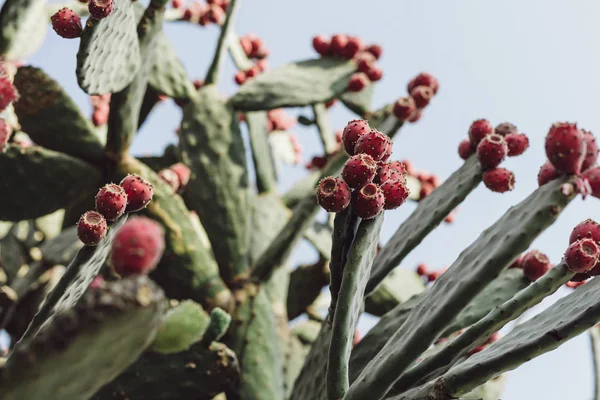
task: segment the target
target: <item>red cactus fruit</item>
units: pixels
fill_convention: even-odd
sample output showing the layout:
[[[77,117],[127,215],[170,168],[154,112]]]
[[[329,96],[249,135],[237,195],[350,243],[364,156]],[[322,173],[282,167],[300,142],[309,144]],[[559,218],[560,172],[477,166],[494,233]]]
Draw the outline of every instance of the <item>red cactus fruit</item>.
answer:
[[[544,254],[536,250],[532,250],[523,256],[522,265],[523,271],[525,276],[531,281],[535,281],[546,273],[551,267],[548,257]]]
[[[433,90],[434,95],[437,94],[439,87],[439,83],[435,77],[430,74],[426,73],[421,73],[418,75],[409,82],[407,89],[409,93],[416,87],[420,86],[424,86],[429,87]]]
[[[102,275],[98,275],[94,277],[92,281],[89,285],[88,287],[93,289],[97,289],[103,287],[105,281]]]
[[[462,140],[458,147],[458,153],[461,158],[461,159],[466,160],[474,153],[474,148],[473,148],[469,139]]]
[[[381,185],[381,189],[385,198],[384,207],[385,210],[389,210],[396,209],[406,201],[410,193],[408,188],[405,186],[404,182],[397,180],[394,181],[388,180]]]
[[[97,19],[101,19],[105,18],[111,14],[113,10],[114,6],[113,0],[89,0],[88,7],[89,12],[91,17]]]
[[[426,264],[419,264],[417,267],[416,272],[419,276],[423,276],[428,275],[428,268]]]
[[[383,209],[385,201],[384,195],[380,187],[372,183],[370,183],[360,189],[353,192],[352,195],[352,205],[353,209],[358,216],[363,219],[371,219],[378,215]]]
[[[355,146],[355,153],[361,153],[370,155],[374,160],[379,161],[385,157],[389,150],[390,140],[388,136],[377,130],[372,130],[369,132],[360,136]]]
[[[222,25],[224,23],[225,17],[225,12],[221,6],[214,4],[210,4],[208,10],[205,15],[204,15],[206,19],[211,22],[218,25]]]
[[[373,182],[380,185],[390,179],[391,173],[390,165],[388,163],[382,162],[381,161],[377,163],[377,169]]]
[[[312,45],[316,52],[322,56],[325,56],[329,54],[330,48],[330,41],[326,36],[322,35],[316,35],[312,40]]]
[[[415,123],[420,120],[420,119],[422,116],[422,109],[418,109],[418,107],[413,113],[407,120],[407,121],[411,123]]]
[[[357,71],[366,73],[372,68],[376,65],[376,59],[371,53],[367,52],[360,52],[355,59],[357,67]]]
[[[330,176],[322,179],[317,186],[316,190],[316,194],[319,205],[328,212],[339,212],[345,209],[350,204],[350,189],[347,183],[343,179],[336,177]]]
[[[571,244],[566,251],[564,256],[566,264],[571,271],[578,273],[586,272],[594,267],[598,261],[600,253],[600,249],[594,240],[589,238],[583,238]]]
[[[504,168],[496,168],[484,171],[482,178],[484,183],[487,188],[494,192],[501,193],[505,192],[510,191],[514,188],[515,178],[513,172],[510,171]]]
[[[588,273],[584,272],[580,273],[577,273],[571,278],[569,282],[578,283],[583,282],[590,278],[591,277]]]
[[[338,56],[343,57],[345,53],[345,48],[348,42],[348,36],[343,34],[336,34],[332,36],[330,46],[331,51],[334,55]]]
[[[122,187],[111,182],[100,189],[95,198],[96,210],[104,216],[107,221],[114,221],[124,214],[128,202],[127,195]]]
[[[481,166],[485,169],[489,169],[497,167],[505,158],[508,151],[507,143],[502,136],[495,134],[490,134],[483,138],[477,147],[477,156]]]
[[[354,347],[355,346],[359,343],[362,338],[362,337],[359,330],[358,331],[358,327],[355,331],[353,338],[352,346]]]
[[[522,254],[521,256],[517,257],[518,258],[514,260],[512,264],[509,265],[508,269],[515,268],[521,268],[523,267],[522,263],[524,258]]]
[[[588,218],[577,225],[573,230],[569,238],[569,245],[579,240],[585,239],[585,238],[594,240],[596,243],[600,244],[600,224],[589,218]]]
[[[580,281],[570,281],[565,284],[568,287],[572,289],[575,289],[585,284],[587,280],[584,280]],[[583,274],[586,275],[587,277],[587,274]]]
[[[344,148],[349,155],[355,155],[355,150],[356,144],[358,140],[361,136],[370,132],[371,128],[366,120],[351,120],[346,126],[343,131],[342,135],[342,139]]]
[[[365,50],[366,51],[373,55],[377,61],[380,57],[381,57],[383,50],[381,46],[376,44],[371,44],[373,45],[369,45]]]
[[[513,124],[508,122],[505,122],[498,125],[494,128],[494,133],[495,133],[502,136],[506,136],[510,134],[514,134],[518,133],[518,131],[517,127]]]
[[[241,37],[240,38],[240,44],[243,50],[247,57],[250,57],[252,53],[253,47],[250,35],[246,35]]]
[[[427,86],[416,86],[410,93],[411,97],[413,98],[417,108],[422,109],[426,107],[430,102],[434,94],[433,89]]]
[[[381,69],[375,66],[372,66],[366,73],[368,77],[371,82],[375,82],[381,80],[383,75],[383,73]]]
[[[353,92],[358,92],[364,89],[369,83],[369,79],[367,75],[364,73],[358,72],[353,74],[352,74],[348,83],[348,88],[347,86],[348,91]]]
[[[72,10],[66,7],[64,7],[55,13],[51,18],[52,27],[57,34],[63,38],[71,39],[80,37],[83,30],[81,20],[78,14]]]
[[[77,224],[77,234],[80,241],[89,246],[95,246],[101,242],[106,236],[108,229],[106,219],[99,212],[93,211],[87,211],[82,215]]]
[[[538,173],[537,180],[538,178],[538,185],[541,186],[547,183],[552,180],[556,179],[561,176],[561,173],[555,169],[553,165],[548,161],[543,164]]]
[[[190,180],[191,176],[191,171],[188,166],[182,163],[177,163],[169,167],[170,171],[171,170],[177,175],[179,184],[178,188],[178,192],[182,192],[187,186]]]
[[[453,211],[444,218],[444,222],[448,224],[450,224],[454,222],[455,217],[455,213]]]
[[[307,162],[306,168],[309,169],[316,169],[320,170],[324,168],[327,164],[328,160],[326,156],[314,156],[308,164]]]
[[[389,176],[388,180],[398,180],[403,182],[404,184],[406,181],[407,170],[404,163],[399,161],[394,161],[390,163],[389,164]]]
[[[247,79],[245,71],[239,71],[235,74],[234,81],[239,85],[241,85],[245,83]]]
[[[9,140],[12,133],[12,127],[2,118],[0,118],[0,153],[4,152],[5,150]]]
[[[120,183],[127,195],[128,201],[126,209],[127,212],[133,212],[138,211],[146,207],[152,199],[153,195],[153,188],[151,184],[136,174],[128,174]]]
[[[476,148],[477,146],[484,137],[490,134],[494,133],[494,129],[489,121],[485,119],[480,119],[473,122],[470,127],[468,133],[470,141],[473,147]]]
[[[586,154],[582,166],[582,172],[588,169],[596,164],[598,158],[599,150],[598,145],[592,132],[588,131],[582,129],[581,131],[586,145]]]
[[[179,189],[179,179],[176,173],[172,170],[168,168],[159,171],[158,176],[165,182],[173,189],[173,191],[177,193]]]
[[[581,172],[584,159],[586,155],[586,146],[584,136],[575,124],[567,123],[554,123],[550,129],[545,140],[545,146],[546,154],[549,160],[556,169],[564,173],[577,175]]]
[[[512,133],[505,136],[504,138],[507,143],[508,148],[508,152],[507,154],[509,157],[516,156],[523,154],[529,146],[529,141],[528,137],[524,134],[520,133]]]
[[[9,104],[18,99],[18,94],[16,89],[9,79],[7,75],[0,75],[0,112],[10,105]]]
[[[390,157],[392,153],[393,149],[393,143],[390,137],[386,135],[384,135],[386,139],[387,143],[384,154],[381,160],[383,161],[387,161]]]
[[[360,50],[363,46],[362,42],[359,37],[350,36],[348,39],[343,51],[344,55],[344,57],[348,59],[352,59]]]
[[[595,197],[600,198],[600,167],[596,166],[587,170],[583,172],[583,176],[589,183],[592,191],[592,195]]]
[[[344,165],[342,171],[342,177],[349,187],[356,189],[360,188],[373,181],[374,178],[377,172],[377,162],[370,156],[366,154],[356,154],[348,159]]]
[[[416,106],[415,102],[413,98],[409,96],[410,97],[402,97],[398,99],[393,108],[393,113],[396,118],[401,121],[406,121],[416,110]]]
[[[112,243],[111,264],[115,272],[122,277],[137,274],[143,274],[147,273],[156,267],[162,256],[165,248],[165,236],[163,227],[157,222],[147,217],[135,216],[128,219],[115,235]]]
[[[428,274],[427,275],[427,281],[430,282],[435,282],[439,277],[442,273],[439,271],[434,271]]]

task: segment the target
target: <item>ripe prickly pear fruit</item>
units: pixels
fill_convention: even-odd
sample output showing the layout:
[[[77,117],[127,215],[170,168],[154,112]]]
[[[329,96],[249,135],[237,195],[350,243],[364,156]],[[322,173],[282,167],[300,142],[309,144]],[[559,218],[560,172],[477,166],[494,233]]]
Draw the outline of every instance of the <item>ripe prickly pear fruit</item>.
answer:
[[[510,134],[518,133],[518,131],[517,127],[513,124],[508,122],[505,122],[500,124],[494,128],[494,133],[495,133],[502,136],[506,136]]]
[[[387,161],[390,157],[392,153],[393,147],[393,143],[390,137],[386,135],[384,135],[386,142],[387,140],[387,145],[386,145],[384,154],[381,160],[382,161]]]
[[[376,130],[372,130],[364,135],[361,135],[356,143],[355,149],[355,155],[360,153],[369,155],[376,161],[380,161],[386,156],[389,150],[388,146],[390,146],[390,139],[384,134]]]
[[[77,224],[77,230],[78,238],[86,245],[91,246],[95,246],[101,242],[106,236],[108,229],[106,219],[99,212],[93,211],[87,211],[82,215]]]
[[[484,171],[482,178],[484,183],[487,188],[494,192],[501,193],[505,192],[510,191],[514,188],[514,184],[515,180],[513,172],[508,170],[504,168],[495,168],[488,170]]]
[[[389,210],[396,209],[406,201],[410,193],[409,189],[405,186],[404,182],[396,180],[396,181],[389,180],[382,184],[380,188],[383,192],[385,200],[384,205],[384,210]]]
[[[596,164],[598,158],[599,150],[598,145],[592,132],[588,131],[582,129],[581,131],[585,141],[586,145],[586,154],[582,166],[582,172],[588,169]]]
[[[51,18],[52,27],[57,34],[63,38],[71,39],[80,37],[83,30],[81,20],[78,14],[72,10],[66,7],[64,7],[55,13]]]
[[[585,238],[594,240],[596,243],[600,244],[600,224],[589,218],[577,225],[573,230],[569,238],[569,245],[579,240],[585,239]]]
[[[373,180],[373,183],[380,185],[389,180],[391,173],[391,171],[389,163],[381,162],[381,161],[377,163],[377,171]]]
[[[402,97],[397,100],[393,107],[393,113],[396,118],[400,121],[406,121],[416,110],[416,105],[414,99],[409,96],[407,97]]]
[[[173,165],[168,168],[173,171],[177,175],[179,182],[179,187],[178,192],[182,192],[187,186],[190,180],[191,176],[191,171],[189,167],[183,163],[180,162]]]
[[[350,59],[352,59],[360,50],[363,46],[362,42],[359,37],[349,36],[347,42],[343,50],[343,54],[345,58]]]
[[[511,133],[504,137],[508,147],[508,151],[507,155],[510,157],[517,156],[522,154],[526,151],[529,146],[529,142],[528,138],[525,134],[519,133]]]
[[[91,17],[99,20],[105,18],[111,14],[113,10],[114,6],[114,0],[89,0],[88,7],[89,12]]]
[[[538,178],[538,185],[541,186],[547,183],[552,180],[556,179],[561,176],[561,173],[555,169],[553,165],[548,161],[544,164],[543,164],[538,173],[537,180]]]
[[[158,176],[164,181],[173,189],[173,191],[177,193],[179,189],[179,178],[175,172],[169,168],[167,168],[159,171]]]
[[[524,256],[522,255],[516,258],[513,262],[508,268],[508,269],[515,268],[522,268],[523,266],[522,264]]]
[[[497,167],[505,158],[508,151],[507,143],[502,136],[495,134],[490,134],[483,138],[477,147],[477,156],[481,166],[485,169],[489,169]]]
[[[535,281],[546,273],[551,267],[548,257],[544,254],[536,250],[532,250],[524,255],[522,261],[522,266],[524,274],[530,281]]]
[[[12,133],[12,127],[2,118],[0,118],[0,153],[4,152],[8,143],[9,140]]]
[[[488,135],[494,133],[494,129],[489,121],[485,119],[474,120],[469,129],[468,135],[473,148],[476,148],[483,138]]]
[[[592,195],[595,197],[600,198],[600,167],[596,166],[587,170],[583,172],[583,177],[588,180],[589,183],[592,190]]]
[[[351,196],[349,186],[345,181],[338,177],[329,176],[322,179],[317,186],[316,191],[317,199],[320,206],[328,212],[339,212],[344,210],[349,205]]]
[[[321,56],[325,56],[329,54],[330,48],[330,42],[328,38],[326,36],[322,35],[318,35],[313,38],[312,43],[313,47],[317,53],[321,55]]]
[[[160,224],[150,218],[138,216],[134,216],[129,218],[123,225],[115,235],[112,243],[111,264],[115,272],[119,275],[123,277],[136,274],[144,274],[154,269],[160,260],[164,251],[165,245],[164,230]]]
[[[407,120],[407,121],[411,123],[415,123],[419,121],[422,116],[422,109],[418,109],[418,107],[414,112]]]
[[[378,215],[383,209],[385,201],[384,195],[380,187],[372,183],[371,183],[353,192],[352,195],[352,206],[355,213],[362,219],[371,219]]]
[[[6,109],[9,105],[11,103],[17,100],[19,96],[16,89],[12,83],[6,75],[2,75],[0,70],[0,111]]]
[[[383,51],[383,50],[381,46],[376,44],[371,44],[373,45],[369,45],[365,50],[367,52],[368,52],[374,56],[377,61],[381,56]]]
[[[104,216],[107,221],[115,221],[124,214],[128,201],[127,195],[122,187],[111,182],[100,189],[95,198],[96,210]]]
[[[348,36],[343,34],[334,34],[331,39],[330,48],[333,54],[337,56],[343,57],[344,55],[345,48],[348,42]]]
[[[433,90],[434,95],[437,94],[439,87],[439,83],[437,79],[430,74],[426,73],[421,73],[418,75],[409,82],[407,89],[409,93],[415,88],[420,86],[424,86],[429,87]]]
[[[426,107],[430,102],[434,95],[433,89],[427,86],[416,86],[410,93],[411,97],[412,97],[418,109],[422,109]]]
[[[382,79],[383,75],[383,74],[382,70],[378,67],[376,66],[372,66],[371,68],[367,70],[366,75],[367,73],[367,76],[371,82],[376,82]]]
[[[586,145],[584,137],[580,130],[577,128],[576,124],[566,123],[554,123],[550,129],[545,140],[545,148],[546,154],[549,160],[556,169],[564,173],[578,175],[582,170],[582,165],[586,155]]]
[[[352,74],[349,80],[347,88],[349,92],[359,92],[363,90],[370,82],[369,78],[366,74],[361,72],[356,73]]]
[[[153,195],[153,188],[151,184],[136,174],[129,174],[120,182],[120,186],[126,191],[128,202],[126,209],[127,212],[133,212],[138,211],[146,207],[152,199]]]
[[[458,147],[458,153],[461,158],[461,159],[466,160],[474,153],[474,148],[473,148],[469,139],[462,140]]]
[[[566,264],[571,271],[578,273],[582,273],[588,271],[594,267],[598,261],[600,253],[600,249],[594,240],[589,238],[585,238],[578,240],[571,244],[566,251],[564,256]]]
[[[357,154],[349,158],[344,165],[342,171],[342,177],[349,187],[356,189],[360,188],[373,181],[377,172],[378,165],[373,159],[372,157],[366,154]]]
[[[371,128],[366,120],[351,120],[346,126],[343,131],[342,135],[342,139],[345,151],[351,156],[355,154],[355,147],[358,140],[361,136],[370,132]]]

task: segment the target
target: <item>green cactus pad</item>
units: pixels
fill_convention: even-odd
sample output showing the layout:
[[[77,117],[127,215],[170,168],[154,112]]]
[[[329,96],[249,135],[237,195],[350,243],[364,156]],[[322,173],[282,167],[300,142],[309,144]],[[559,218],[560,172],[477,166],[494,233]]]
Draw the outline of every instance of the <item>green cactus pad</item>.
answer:
[[[350,77],[356,69],[356,65],[350,61],[334,58],[321,58],[292,63],[284,66],[267,71],[241,86],[240,90],[231,98],[231,102],[235,108],[244,111],[251,111],[268,110],[283,107],[299,107],[325,102],[340,95],[345,92]]]
[[[0,371],[0,392],[3,400],[47,400],[86,399],[130,365],[150,343],[159,325],[165,303],[161,290],[144,275],[109,284],[101,289],[89,290],[74,307],[62,311],[32,339],[21,342]]]
[[[283,227],[290,216],[291,212],[283,204],[280,198],[276,193],[271,192],[262,194],[253,198],[252,205],[252,228],[253,234],[251,235],[250,258],[253,263],[264,252],[272,241],[276,238],[277,234]]]
[[[99,20],[89,18],[81,37],[80,46],[77,55],[77,66],[76,71],[79,85],[87,94],[96,95],[118,92],[125,88],[134,78],[141,65],[141,58],[137,30],[137,22],[131,0],[114,0],[114,11],[106,18]]]
[[[271,147],[268,140],[268,135],[266,129],[266,123],[267,121],[265,112],[253,112],[251,113],[246,113],[245,117],[248,128],[249,137],[256,174],[256,183],[259,193],[277,190],[277,173]]]
[[[25,261],[25,250],[24,246],[17,236],[18,224],[13,224],[9,231],[6,234],[0,241],[0,267],[6,277],[6,282],[1,282],[4,283],[10,284],[17,275],[17,273]]]
[[[190,300],[187,300],[180,303],[166,314],[163,321],[151,346],[151,351],[164,354],[183,352],[188,349],[193,344],[199,341],[202,337],[203,333],[209,325],[210,318],[200,305]]]
[[[102,388],[92,399],[97,400],[122,400],[126,398],[134,400],[141,399],[164,400],[187,399],[192,400],[211,399],[218,394],[236,386],[239,382],[239,367],[235,354],[223,344],[215,342],[208,349],[199,344],[194,345],[187,351],[171,354],[164,354],[149,352],[144,353],[133,365],[111,382]]]
[[[330,225],[325,223],[315,222],[310,226],[309,226],[304,235],[307,240],[312,244],[319,253],[320,257],[321,257],[327,260],[330,256],[332,245],[332,229]]]
[[[347,394],[347,400],[364,399],[366,395],[376,399],[383,398],[402,372],[425,351],[452,320],[477,294],[497,277],[499,273],[523,252],[540,233],[553,223],[564,208],[576,195],[574,185],[564,179],[558,179],[540,187],[520,203],[512,207],[495,223],[483,232],[480,237],[464,250],[446,272],[440,276],[406,321],[389,339],[386,344],[355,380]]]
[[[193,96],[196,90],[193,84],[188,77],[184,68],[169,40],[163,32],[158,34],[154,47],[157,56],[150,72],[148,84],[156,91],[169,97],[177,99],[188,99]]]
[[[303,314],[310,305],[314,303],[324,287],[329,283],[329,274],[325,262],[318,262],[310,265],[302,265],[295,269],[291,272],[287,300],[287,307],[288,318],[291,320]]]
[[[292,328],[293,332],[303,344],[312,345],[316,340],[318,336],[319,332],[321,328],[321,323],[317,321],[311,319],[299,323]]]
[[[51,319],[53,315],[74,306],[87,289],[92,281],[106,261],[110,253],[112,245],[112,241],[119,228],[124,224],[127,219],[127,215],[124,215],[115,222],[110,225],[108,233],[105,239],[100,242],[97,246],[85,246],[79,250],[72,261],[67,267],[65,273],[44,302],[44,304],[34,318],[23,337],[30,337],[36,333],[42,325]]]
[[[226,332],[229,327],[231,320],[231,316],[220,308],[216,307],[211,311],[210,318],[210,322],[208,326],[204,332],[202,339],[202,343],[208,346],[213,342],[219,340]]]
[[[119,181],[126,173],[136,173],[153,185],[154,197],[145,211],[148,216],[158,221],[164,227],[166,247],[165,252],[157,268],[151,273],[151,277],[160,284],[170,298],[182,299],[191,299],[203,305],[205,309],[212,309],[215,305],[228,310],[231,294],[220,278],[218,268],[209,248],[204,244],[193,223],[189,212],[180,196],[174,195],[172,188],[147,166],[132,158],[126,158],[120,166],[120,174],[114,181]]]
[[[216,259],[226,280],[232,279],[239,274],[247,273],[249,266],[248,253],[250,237],[250,223],[249,184],[245,150],[236,113],[226,105],[214,86],[210,85],[202,88],[194,99],[185,107],[180,135],[180,147],[182,160],[192,170],[192,177],[184,197],[190,208],[197,212],[211,242]]]
[[[375,84],[370,84],[359,92],[346,92],[339,97],[340,101],[350,110],[359,116],[364,117],[370,110],[372,102],[374,92]]]
[[[104,146],[100,141],[88,119],[83,116],[75,103],[63,90],[58,83],[38,68],[28,66],[19,68],[13,82],[20,94],[20,99],[13,105],[22,128],[31,138],[34,142],[49,149],[61,152],[93,162],[103,161]]]
[[[405,302],[415,295],[419,294],[425,290],[425,285],[422,278],[412,270],[396,267],[384,280],[372,294],[365,298],[365,311],[376,316],[382,316],[398,305]]]
[[[0,12],[0,54],[4,60],[17,60],[26,58],[33,54],[42,44],[45,38],[47,31],[47,17],[45,11],[46,0],[6,0]]]
[[[26,148],[13,145],[7,147],[6,151],[0,154],[0,171],[11,171],[0,175],[0,193],[10,193],[10,196],[0,196],[0,220],[15,221],[40,217],[65,207],[77,200],[82,193],[86,193],[100,186],[100,172],[85,162],[67,155],[36,146]]]

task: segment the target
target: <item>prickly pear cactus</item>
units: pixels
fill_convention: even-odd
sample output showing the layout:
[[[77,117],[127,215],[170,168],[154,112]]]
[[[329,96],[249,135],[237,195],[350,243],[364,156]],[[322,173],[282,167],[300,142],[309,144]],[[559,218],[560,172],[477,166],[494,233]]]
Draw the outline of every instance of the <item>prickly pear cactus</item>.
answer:
[[[570,123],[554,123],[547,134],[545,152],[548,161],[540,170],[537,187],[476,238],[445,271],[409,270],[403,261],[440,223],[452,223],[455,209],[480,185],[491,196],[514,189],[515,175],[500,164],[527,151],[530,143],[514,124],[474,120],[457,150],[464,163],[444,181],[392,155],[393,138],[416,123],[441,89],[438,80],[425,72],[408,80],[407,92],[376,110],[371,103],[383,74],[377,63],[383,48],[349,35],[315,36],[312,41],[316,56],[271,69],[266,65],[269,51],[260,37],[236,34],[237,0],[184,4],[179,1],[88,0],[53,6],[42,0],[6,0],[0,13],[0,332],[11,340],[0,346],[0,398],[8,400],[110,399],[285,400],[475,399],[498,400],[507,377],[505,373],[590,329],[596,360],[600,296],[600,225],[589,219],[577,225],[564,244],[564,257],[554,265],[542,252],[528,249],[578,195],[600,197],[598,150],[593,134]],[[40,66],[28,65],[27,58],[43,41],[49,23],[58,35],[79,44],[71,55],[78,85],[90,98],[94,110],[90,119],[69,93]],[[175,21],[220,30],[205,79],[192,81],[163,28]],[[129,151],[142,124],[149,124],[156,105],[169,96],[182,110],[177,142],[160,153],[135,158]],[[282,163],[299,164],[301,146],[292,130],[298,128],[315,132],[323,151],[308,163],[306,177],[288,185]],[[497,332],[565,285],[577,289],[501,338]],[[415,207],[384,245],[379,238],[388,214],[409,202]],[[237,92],[227,98],[219,90],[227,54],[236,68]],[[329,109],[337,100],[357,118],[334,128]],[[294,268],[292,255],[311,247],[318,259]],[[380,318],[370,331],[362,333],[359,319],[366,313]],[[299,107],[308,114],[293,118],[285,109]]]

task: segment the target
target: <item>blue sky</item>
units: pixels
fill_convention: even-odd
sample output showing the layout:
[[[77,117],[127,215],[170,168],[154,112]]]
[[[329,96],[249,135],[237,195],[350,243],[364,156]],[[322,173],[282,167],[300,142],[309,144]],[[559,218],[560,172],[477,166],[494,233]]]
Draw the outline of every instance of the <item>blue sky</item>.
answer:
[[[235,29],[241,34],[252,32],[262,37],[271,52],[270,67],[316,56],[310,45],[314,34],[349,33],[383,46],[384,52],[379,64],[385,75],[375,91],[375,106],[383,105],[406,93],[406,83],[421,70],[434,74],[440,80],[440,90],[418,123],[405,126],[395,144],[393,159],[411,159],[416,167],[446,178],[461,164],[456,149],[473,119],[488,118],[494,125],[508,120],[529,136],[531,147],[523,156],[505,161],[505,166],[516,173],[516,189],[508,194],[495,194],[480,186],[460,207],[453,225],[441,225],[403,262],[403,267],[412,269],[422,261],[437,269],[448,265],[488,226],[535,188],[537,171],[544,161],[543,138],[554,121],[572,121],[600,135],[600,118],[597,95],[600,91],[600,52],[597,48],[600,26],[597,22],[600,4],[592,1],[563,2],[554,0],[456,1],[406,1],[308,0],[301,2],[265,0],[241,1]],[[509,374],[503,400],[543,399],[548,400],[586,400],[592,398],[591,364],[588,337],[584,334],[556,350],[529,363]],[[63,40],[49,30],[47,39],[40,51],[29,60],[31,64],[42,67],[65,87],[87,114],[92,110],[87,97],[76,84],[74,72],[78,40]],[[173,42],[191,78],[202,78],[211,60],[218,30],[215,26],[203,27],[173,22],[164,29]],[[598,219],[599,199],[590,198],[573,202],[554,225],[533,244],[557,263],[565,249],[570,231],[580,221],[589,217]],[[133,146],[134,154],[159,153],[165,144],[176,140],[174,132],[180,121],[181,111],[170,102],[164,102],[153,112]],[[387,214],[381,239],[385,242],[415,206],[410,204]],[[314,131],[297,127],[296,131],[305,149],[304,160],[320,153],[319,143]],[[222,91],[228,95],[235,92],[234,69],[229,60],[221,79]],[[287,188],[305,173],[302,167],[284,168],[282,189]],[[337,104],[331,113],[336,130],[354,117]],[[303,247],[293,255],[296,263],[313,261],[313,254]],[[365,319],[361,325],[364,330],[373,324],[372,319]],[[562,289],[545,304],[567,293]]]

